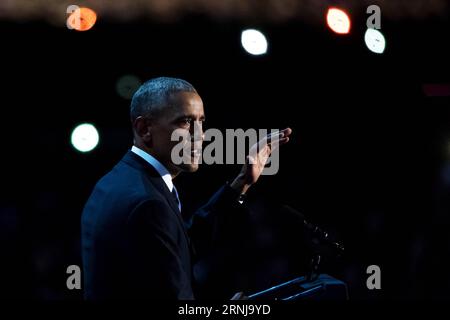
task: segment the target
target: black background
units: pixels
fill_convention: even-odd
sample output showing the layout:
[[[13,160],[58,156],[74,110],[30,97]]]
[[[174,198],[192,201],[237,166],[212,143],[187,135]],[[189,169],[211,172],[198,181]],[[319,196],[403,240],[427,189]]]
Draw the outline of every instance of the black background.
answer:
[[[304,273],[307,256],[298,224],[276,211],[281,204],[288,204],[302,211],[308,219],[322,226],[346,245],[346,253],[343,259],[326,261],[321,270],[347,282],[351,299],[432,298],[447,297],[450,284],[448,269],[449,182],[442,179],[450,150],[450,97],[427,97],[422,86],[428,83],[449,83],[448,18],[431,18],[419,20],[383,21],[382,30],[388,42],[384,55],[376,55],[367,50],[363,41],[366,17],[355,15],[350,36],[336,36],[323,25],[311,26],[295,20],[287,23],[251,25],[264,32],[269,42],[268,55],[255,57],[248,55],[240,46],[240,32],[249,25],[231,20],[218,22],[201,15],[190,15],[174,24],[152,23],[144,20],[120,24],[100,20],[89,32],[78,32],[37,22],[18,23],[0,22],[2,66],[1,79],[2,99],[2,190],[0,232],[2,247],[2,296],[9,298],[57,299],[81,299],[82,291],[68,291],[65,285],[67,265],[80,264],[80,217],[83,206],[96,181],[112,167],[132,145],[129,121],[129,101],[117,95],[116,84],[121,75],[132,74],[144,81],[156,76],[172,76],[186,79],[196,87],[204,102],[208,128],[293,128],[292,142],[281,150],[279,175],[262,177],[249,193],[250,218],[237,227],[228,248],[223,248],[223,262],[210,281],[210,297],[229,298],[235,291],[254,292]],[[184,207],[188,211],[201,204],[219,187],[238,173],[240,166],[204,166],[195,174],[184,174],[175,180]],[[93,122],[98,129],[101,141],[93,152],[81,154],[70,146],[70,132],[80,122]],[[369,291],[366,287],[366,267],[379,264],[382,272],[382,291]]]

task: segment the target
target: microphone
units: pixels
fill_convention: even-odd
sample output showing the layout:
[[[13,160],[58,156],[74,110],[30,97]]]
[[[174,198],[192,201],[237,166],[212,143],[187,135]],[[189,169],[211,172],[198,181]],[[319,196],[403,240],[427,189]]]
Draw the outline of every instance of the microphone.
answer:
[[[285,204],[280,211],[284,212],[289,215],[297,218],[303,224],[304,228],[311,232],[319,241],[325,244],[329,245],[339,253],[337,254],[342,254],[344,251],[344,246],[340,243],[336,241],[331,240],[328,233],[317,226],[307,221],[302,213],[291,207]]]

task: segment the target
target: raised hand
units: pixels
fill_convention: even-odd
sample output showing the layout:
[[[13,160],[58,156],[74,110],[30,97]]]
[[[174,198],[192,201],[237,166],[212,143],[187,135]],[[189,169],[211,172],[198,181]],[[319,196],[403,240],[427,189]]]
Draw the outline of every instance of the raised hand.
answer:
[[[249,154],[246,158],[246,162],[243,166],[239,174],[231,184],[232,188],[241,193],[245,193],[252,184],[256,183],[263,171],[272,152],[280,146],[287,143],[292,132],[291,128],[286,128],[286,129],[270,134],[263,138],[250,148]]]

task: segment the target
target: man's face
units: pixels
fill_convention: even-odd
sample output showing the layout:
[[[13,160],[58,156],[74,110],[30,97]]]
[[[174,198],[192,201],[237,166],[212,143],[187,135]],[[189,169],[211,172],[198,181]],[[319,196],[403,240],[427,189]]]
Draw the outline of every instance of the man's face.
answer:
[[[161,114],[152,124],[152,144],[151,148],[154,155],[159,160],[165,165],[171,174],[176,174],[182,171],[194,172],[198,169],[202,146],[204,138],[202,125],[205,118],[204,114],[203,103],[199,95],[193,92],[180,92],[172,95],[169,99],[170,107]],[[173,147],[181,142],[171,140],[172,134],[176,129],[178,134],[187,138],[183,139],[183,143],[189,152],[184,154],[185,161],[178,165],[174,164],[171,157]]]

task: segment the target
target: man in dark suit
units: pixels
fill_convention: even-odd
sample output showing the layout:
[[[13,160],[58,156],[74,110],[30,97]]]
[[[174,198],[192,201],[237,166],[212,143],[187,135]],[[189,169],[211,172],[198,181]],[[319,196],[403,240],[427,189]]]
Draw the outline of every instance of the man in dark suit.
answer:
[[[205,117],[201,98],[191,84],[181,79],[167,78],[156,78],[144,83],[134,95],[131,104],[131,118],[134,136],[134,145],[117,165],[97,183],[85,206],[82,216],[82,250],[85,298],[93,300],[119,298],[194,299],[192,266],[194,250],[186,229],[192,222],[184,222],[180,213],[182,209],[173,180],[180,172],[195,172],[198,168],[204,136],[202,126]],[[229,184],[224,185],[195,216],[201,219],[212,219],[228,210],[249,187],[257,181],[271,152],[275,146],[265,139],[252,159],[246,163],[237,177]],[[191,159],[176,165],[172,159],[172,149],[178,142],[171,139],[172,133],[176,130],[189,136],[187,142],[193,151],[187,156]],[[279,132],[277,145],[286,143],[292,130],[286,129]]]

